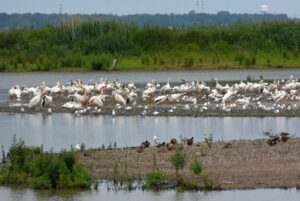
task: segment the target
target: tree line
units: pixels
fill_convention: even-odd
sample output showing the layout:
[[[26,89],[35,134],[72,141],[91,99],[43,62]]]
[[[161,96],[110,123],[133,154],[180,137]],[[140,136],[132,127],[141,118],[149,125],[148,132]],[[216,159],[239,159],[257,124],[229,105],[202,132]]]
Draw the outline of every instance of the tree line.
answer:
[[[198,25],[203,25],[207,26],[214,25],[228,25],[239,22],[241,23],[282,20],[288,20],[288,16],[285,14],[268,14],[264,15],[260,14],[232,14],[226,11],[221,11],[216,14],[198,13],[192,12],[185,14],[176,14],[172,13],[168,14],[142,14],[124,15],[120,16],[111,14],[92,14],[88,15],[80,14],[46,14],[36,13],[14,14],[0,13],[0,29],[7,28],[34,27],[33,28],[40,27],[47,24],[58,25],[63,22],[74,20],[82,20],[93,19],[112,20],[124,22],[132,22],[136,23],[140,25],[156,25],[165,26],[182,27]]]

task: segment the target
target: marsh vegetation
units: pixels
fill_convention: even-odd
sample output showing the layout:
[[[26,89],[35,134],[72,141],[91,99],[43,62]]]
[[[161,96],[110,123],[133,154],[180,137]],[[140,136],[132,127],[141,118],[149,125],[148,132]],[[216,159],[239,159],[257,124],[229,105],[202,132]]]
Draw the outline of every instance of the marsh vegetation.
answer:
[[[211,26],[207,27],[195,26],[184,28],[170,28],[151,25],[140,26],[136,24],[110,21],[87,20],[89,21],[73,21],[56,26],[48,25],[35,29],[27,28],[0,30],[0,71],[62,71],[95,70],[110,70],[114,57],[117,61],[114,70],[149,69],[192,69],[217,68],[282,67],[298,67],[300,60],[300,53],[299,49],[300,41],[300,24],[296,21],[284,21],[253,23],[235,24],[227,26]]]

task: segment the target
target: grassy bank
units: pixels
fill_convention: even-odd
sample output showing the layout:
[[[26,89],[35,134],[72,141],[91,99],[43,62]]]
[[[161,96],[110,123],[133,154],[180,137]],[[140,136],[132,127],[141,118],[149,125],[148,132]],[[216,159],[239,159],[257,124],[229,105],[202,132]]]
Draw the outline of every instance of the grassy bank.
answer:
[[[0,169],[0,184],[18,184],[27,186],[38,189],[52,189],[75,188],[90,188],[92,181],[91,177],[79,163],[75,154],[75,152],[69,151],[64,151],[60,154],[56,154],[49,152],[45,152],[42,147],[31,147],[25,145],[24,141],[21,140],[17,141],[15,137],[13,143],[11,146],[8,153],[7,160],[4,165]]]
[[[110,70],[114,59],[118,59],[113,70],[162,70],[240,68],[265,68],[274,67],[279,68],[300,66],[300,24],[296,21],[271,22],[238,24],[227,26],[221,26],[177,28],[168,28],[156,26],[145,26],[141,27],[137,25],[110,21],[76,21],[55,26],[49,25],[35,29],[28,28],[0,30],[0,71],[75,71]]]
[[[132,189],[132,183],[136,180],[142,181],[143,187],[147,189],[158,189],[175,188],[179,191],[204,189],[208,190],[221,189],[277,188],[300,187],[300,171],[299,167],[300,157],[299,138],[291,138],[286,141],[280,139],[275,145],[270,146],[265,139],[252,140],[214,141],[211,135],[206,135],[204,142],[196,142],[192,145],[185,144],[153,146],[141,149],[136,147],[119,149],[111,146],[90,150],[82,150],[78,152],[63,152],[59,154],[53,154],[42,151],[40,147],[27,147],[22,141],[14,143],[10,149],[8,156],[8,163],[0,167],[0,184],[20,184],[36,188],[89,188],[92,183],[91,177],[86,171],[88,170],[94,178],[104,180],[108,179],[114,182],[128,185],[128,190]],[[97,188],[96,182],[93,188]]]

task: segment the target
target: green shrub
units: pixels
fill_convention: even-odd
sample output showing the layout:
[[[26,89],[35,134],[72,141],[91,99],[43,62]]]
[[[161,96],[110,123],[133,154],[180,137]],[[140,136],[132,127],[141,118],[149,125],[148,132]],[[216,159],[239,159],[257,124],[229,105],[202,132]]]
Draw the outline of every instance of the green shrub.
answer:
[[[202,171],[202,167],[201,163],[196,160],[194,162],[190,164],[190,167],[189,167],[192,172],[196,175],[199,176],[200,175]]]
[[[6,70],[6,67],[4,63],[0,63],[0,72],[2,72]]]
[[[177,146],[175,154],[171,156],[170,160],[174,167],[176,171],[176,175],[178,176],[178,171],[179,169],[183,169],[186,164],[186,157],[184,153],[183,154],[183,149],[178,147]]]
[[[189,58],[185,58],[184,62],[184,66],[187,67],[192,67],[194,63],[194,59],[191,57],[187,57]]]
[[[214,187],[213,181],[211,180],[207,174],[202,174],[202,178],[204,183],[205,188],[208,189],[213,189]]]
[[[252,56],[251,60],[251,64],[254,65],[256,64],[256,56]]]
[[[153,57],[153,65],[157,65],[157,57]]]
[[[147,55],[143,55],[141,58],[141,63],[144,65],[149,65],[150,63],[149,57]]]
[[[145,183],[144,187],[147,189],[158,189],[161,184],[167,179],[167,176],[163,173],[159,171],[153,171],[147,174],[146,175]]]
[[[159,59],[159,64],[162,65],[166,64],[165,63],[165,60],[162,58]]]
[[[243,54],[239,53],[237,55],[236,53],[234,60],[238,62],[240,66],[241,64],[242,66],[244,59],[245,61],[245,56]]]
[[[110,67],[112,59],[110,56],[106,55],[98,55],[93,57],[91,62],[91,66],[93,70],[104,70],[108,68],[109,67]]]
[[[51,182],[47,175],[43,175],[41,176],[40,176],[36,178],[33,179],[32,182],[31,186],[36,189],[50,189],[52,187]]]
[[[10,163],[0,169],[0,183],[5,184],[17,184],[15,183],[27,184],[31,187],[40,189],[59,188],[88,188],[92,185],[92,180],[90,176],[82,167],[78,162],[74,152],[64,151],[59,154],[44,152],[42,147],[32,147],[26,146],[23,140],[17,141],[15,137],[14,138],[13,143],[10,148],[8,154],[8,159]]]

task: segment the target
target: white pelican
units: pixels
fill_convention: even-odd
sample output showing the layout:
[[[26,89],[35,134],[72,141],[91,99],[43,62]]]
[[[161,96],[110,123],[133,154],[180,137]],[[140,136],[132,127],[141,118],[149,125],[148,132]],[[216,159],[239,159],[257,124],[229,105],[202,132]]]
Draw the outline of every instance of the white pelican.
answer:
[[[230,97],[238,93],[236,92],[238,91],[234,91],[231,89],[229,89],[223,97],[222,99],[222,103],[226,103],[226,101],[228,101]]]
[[[43,88],[39,93],[30,100],[29,104],[29,108],[35,108],[36,107],[40,104],[42,95],[43,95]]]
[[[84,105],[85,104],[88,102],[89,98],[88,94],[85,92],[84,91],[84,95],[79,95],[81,94],[76,93],[72,95],[69,95],[68,97],[75,101]]]
[[[116,93],[117,92],[113,92],[112,95],[116,102],[117,101],[119,103],[123,104],[125,106],[126,105],[126,101],[121,95]]]
[[[136,85],[135,87],[134,82],[130,81],[132,82],[128,83],[128,85],[127,85],[129,89],[134,90],[136,89]]]
[[[153,95],[154,94],[156,90],[156,86],[152,86],[147,89],[143,91],[143,97],[146,98]]]
[[[101,107],[103,107],[103,97],[100,95],[96,96],[92,96],[89,100],[89,103],[94,106]]]
[[[138,93],[134,93],[136,92],[131,91],[126,98],[126,104],[130,104],[135,105],[136,104],[137,94]]]
[[[57,82],[56,85],[51,88],[49,88],[50,94],[55,94],[60,93],[61,89],[62,86],[61,86],[60,82]]]
[[[246,98],[241,98],[236,100],[235,103],[242,105],[248,105],[250,102],[250,97],[244,97]]]
[[[157,97],[156,97],[154,101],[155,104],[161,104],[167,101],[168,100],[168,96],[164,95],[162,95]]]
[[[61,106],[64,108],[71,109],[81,109],[82,108],[82,104],[74,101],[70,101],[68,102],[67,102]]]
[[[179,99],[185,94],[179,93],[174,94],[169,95],[169,97],[168,98],[171,103],[173,103],[179,101]]]
[[[276,91],[274,96],[272,97],[275,102],[278,102],[285,98],[287,94],[285,91]]]
[[[11,89],[10,88],[8,92],[9,92],[10,97],[16,97],[18,101],[19,99],[20,101],[21,93],[21,89],[19,85],[17,85],[13,86]]]
[[[161,94],[164,93],[170,92],[171,88],[170,85],[169,81],[170,83],[170,79],[168,79],[167,84],[162,87],[161,86],[160,92]]]
[[[52,96],[50,96],[44,95],[43,97],[42,95],[41,107],[44,108],[48,107],[53,103],[53,99]]]
[[[157,83],[155,79],[154,79],[150,82],[152,83],[147,83],[146,86],[146,88],[155,87],[156,87]]]

